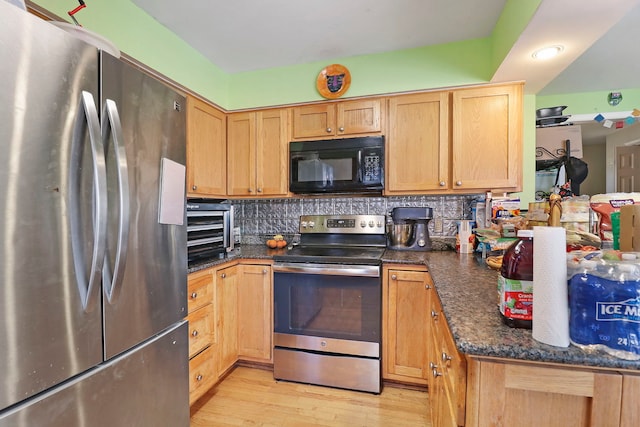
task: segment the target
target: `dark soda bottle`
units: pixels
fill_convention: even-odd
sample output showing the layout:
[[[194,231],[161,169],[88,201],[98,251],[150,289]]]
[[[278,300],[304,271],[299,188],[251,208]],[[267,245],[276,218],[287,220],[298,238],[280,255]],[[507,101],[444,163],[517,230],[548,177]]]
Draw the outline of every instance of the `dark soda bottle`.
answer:
[[[532,325],[533,297],[533,230],[519,230],[517,235],[518,239],[505,251],[498,281],[499,309],[504,323],[510,327],[531,329]]]

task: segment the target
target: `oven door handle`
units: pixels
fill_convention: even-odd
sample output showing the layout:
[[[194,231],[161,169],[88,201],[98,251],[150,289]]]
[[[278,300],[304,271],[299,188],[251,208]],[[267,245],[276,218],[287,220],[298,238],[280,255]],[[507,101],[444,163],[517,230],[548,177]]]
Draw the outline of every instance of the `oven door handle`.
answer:
[[[374,277],[380,277],[380,266],[358,265],[328,264],[306,263],[277,263],[273,265],[273,272],[313,274],[320,275],[349,276]]]

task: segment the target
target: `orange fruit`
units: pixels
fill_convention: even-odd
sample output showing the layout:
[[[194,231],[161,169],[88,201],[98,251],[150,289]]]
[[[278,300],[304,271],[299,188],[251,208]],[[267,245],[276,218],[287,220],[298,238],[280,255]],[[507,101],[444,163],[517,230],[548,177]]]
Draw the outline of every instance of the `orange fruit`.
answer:
[[[284,240],[279,240],[275,243],[277,243],[277,248],[284,248],[287,244],[288,243]]]
[[[276,240],[270,239],[269,241],[268,239],[266,243],[269,248],[276,248],[278,242]]]

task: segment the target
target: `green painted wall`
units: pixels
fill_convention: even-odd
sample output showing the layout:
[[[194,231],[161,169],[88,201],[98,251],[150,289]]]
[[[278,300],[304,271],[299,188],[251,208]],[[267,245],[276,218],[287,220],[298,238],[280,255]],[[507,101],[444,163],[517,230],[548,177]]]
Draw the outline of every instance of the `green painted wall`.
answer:
[[[522,0],[509,0],[492,37],[467,41],[379,54],[337,59],[329,61],[230,75],[225,73],[148,15],[129,0],[111,0],[102,2],[87,2],[88,6],[76,15],[83,26],[108,38],[124,52],[225,109],[230,110],[322,100],[315,88],[315,80],[322,67],[334,62],[347,66],[352,74],[352,84],[345,98],[369,95],[485,83],[490,80],[501,57],[505,56],[520,30],[541,0],[526,0],[526,7],[520,7]],[[535,96],[525,96],[524,145],[524,189],[520,195],[524,207],[533,199],[535,166],[535,110],[537,103]],[[74,1],[34,0],[36,4],[70,21],[66,12],[76,6]]]
[[[634,109],[640,109],[640,88],[633,89],[613,89],[609,91],[588,92],[545,96],[538,96],[536,100],[536,108],[541,108],[557,106],[567,106],[563,114],[588,114],[592,113],[596,116],[598,113],[613,112],[630,111]],[[623,97],[622,102],[616,106],[609,105],[607,101],[607,95],[612,91],[621,92]]]
[[[512,47],[528,24],[539,6],[542,0],[508,0],[496,25],[492,33],[492,49],[491,64],[493,71],[497,70],[500,65],[509,52]]]
[[[75,17],[84,27],[105,37],[114,43],[120,50],[152,68],[222,107],[229,105],[229,88],[230,76],[224,72],[147,14],[129,0],[110,0],[108,1],[86,1],[87,7],[78,12]],[[54,0],[37,0],[33,2],[72,23],[67,12],[77,6],[78,2]]]
[[[339,63],[347,67],[351,73],[352,83],[343,98],[472,84],[485,83],[490,80],[493,71],[490,67],[490,39],[477,39],[463,42],[396,51],[387,53],[336,59],[328,61],[236,74],[231,77],[231,102],[230,109],[237,109],[323,100],[315,87],[317,75],[328,64]]]

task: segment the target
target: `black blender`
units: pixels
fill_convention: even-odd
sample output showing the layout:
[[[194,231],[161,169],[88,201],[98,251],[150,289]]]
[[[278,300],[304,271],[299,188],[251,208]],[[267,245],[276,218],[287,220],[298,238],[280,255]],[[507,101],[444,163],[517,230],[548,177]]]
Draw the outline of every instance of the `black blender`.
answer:
[[[428,223],[433,217],[433,209],[429,207],[398,207],[391,210],[390,217],[390,221],[387,225],[387,248],[397,250],[426,251],[431,250],[431,243],[428,230]]]

